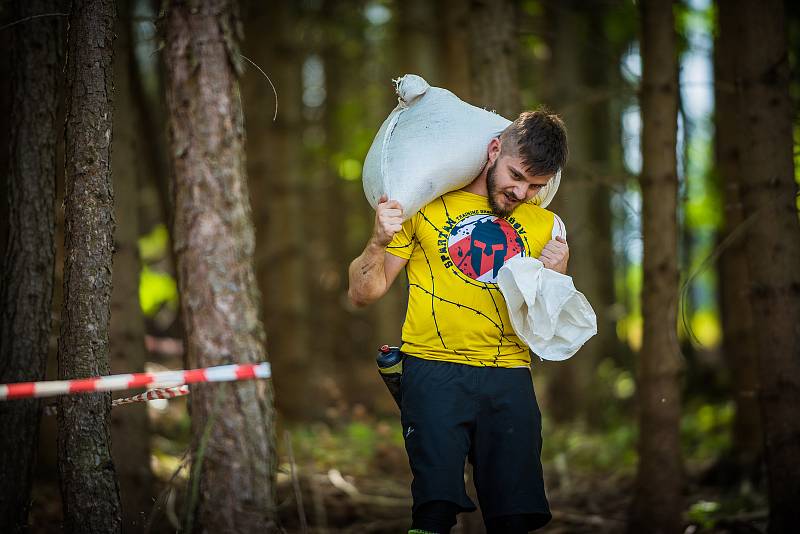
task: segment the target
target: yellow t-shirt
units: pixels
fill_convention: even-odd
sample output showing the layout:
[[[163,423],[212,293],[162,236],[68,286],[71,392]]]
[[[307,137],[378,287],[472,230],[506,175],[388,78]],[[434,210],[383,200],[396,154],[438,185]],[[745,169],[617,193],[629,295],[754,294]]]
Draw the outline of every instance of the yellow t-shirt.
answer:
[[[552,235],[555,217],[552,212],[531,204],[522,204],[508,217],[500,218],[491,213],[487,197],[463,191],[453,191],[431,202],[406,221],[387,248],[387,252],[408,260],[406,268],[409,286],[408,308],[402,332],[403,352],[421,358],[479,366],[516,367],[530,365],[529,350],[513,331],[505,302],[496,282],[497,273],[505,261],[518,255],[537,258]]]

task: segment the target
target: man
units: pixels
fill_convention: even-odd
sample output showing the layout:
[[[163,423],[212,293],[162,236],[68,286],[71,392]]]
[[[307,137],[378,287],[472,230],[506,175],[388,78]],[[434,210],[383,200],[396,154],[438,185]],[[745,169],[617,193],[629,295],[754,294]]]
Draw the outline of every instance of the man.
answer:
[[[530,374],[530,352],[513,331],[504,300],[496,283],[497,272],[507,260],[518,255],[539,258],[546,267],[565,274],[569,253],[566,242],[552,232],[557,219],[554,214],[529,202],[565,164],[567,155],[566,132],[559,117],[541,110],[524,113],[488,145],[488,162],[470,185],[434,200],[402,224],[402,205],[383,196],[377,208],[373,234],[362,254],[351,263],[349,297],[357,306],[367,305],[384,295],[404,266],[408,275],[409,301],[402,335],[405,358],[401,386],[401,418],[413,479],[412,533],[447,533],[456,522],[457,512],[476,510],[464,487],[464,462],[467,457],[474,467],[474,478],[487,532],[510,534],[528,532],[546,524],[551,517],[544,489],[541,464],[541,421]]]

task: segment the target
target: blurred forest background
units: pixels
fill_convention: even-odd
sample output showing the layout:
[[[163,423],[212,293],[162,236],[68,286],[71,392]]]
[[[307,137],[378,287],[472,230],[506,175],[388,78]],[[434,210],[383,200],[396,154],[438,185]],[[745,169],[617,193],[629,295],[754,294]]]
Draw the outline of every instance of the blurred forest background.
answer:
[[[769,264],[774,257],[747,233],[779,208],[752,209],[739,197],[760,186],[732,146],[751,146],[733,115],[745,113],[740,100],[731,102],[732,72],[743,47],[720,24],[749,25],[756,35],[772,35],[776,27],[757,25],[766,18],[742,18],[758,2],[726,2],[730,12],[708,0],[661,2],[672,17],[648,21],[633,1],[323,0],[263,1],[242,1],[238,96],[243,110],[247,185],[255,234],[254,265],[273,376],[277,452],[276,515],[289,532],[403,532],[410,520],[410,477],[396,406],[379,378],[373,359],[380,344],[399,344],[407,290],[402,280],[377,305],[357,310],[347,299],[347,266],[369,239],[374,215],[361,188],[361,166],[378,127],[397,102],[391,79],[412,72],[470,102],[513,119],[520,111],[544,105],[562,116],[569,131],[570,159],[551,209],[565,221],[570,239],[570,274],[597,311],[599,334],[567,362],[533,362],[533,376],[543,416],[545,478],[555,519],[543,532],[623,532],[639,483],[636,479],[642,403],[637,367],[651,329],[674,341],[673,368],[662,374],[679,389],[678,442],[669,446],[680,472],[680,521],[686,532],[766,532],[770,503],[758,393],[759,317],[747,299],[756,283],[745,267],[747,255]],[[172,225],[177,217],[170,161],[177,149],[169,138],[163,11],[157,0],[118,0],[113,55],[112,175],[116,224],[109,338],[110,373],[196,368],[186,356]],[[111,411],[111,446],[123,504],[125,532],[169,532],[186,525],[182,514],[190,474],[185,458],[194,434],[187,398],[120,406]],[[677,182],[676,201],[661,197],[676,215],[677,284],[662,323],[643,319],[643,162],[643,37],[665,29],[673,36],[677,83],[674,146]],[[58,532],[64,512],[57,484],[57,418],[44,414],[34,456],[30,532]],[[55,379],[64,283],[65,103],[55,110],[55,256],[47,379]],[[790,116],[778,109],[791,129],[795,182],[788,198],[794,207],[800,175],[800,9],[795,2],[771,2],[788,38]],[[10,50],[14,36],[40,25],[64,37],[69,6],[56,6],[55,15],[10,24],[30,14],[5,1],[0,12],[0,50]],[[19,67],[1,53],[0,146],[9,146],[17,131],[5,121],[16,102],[11,83]],[[9,150],[0,150],[0,191],[9,197]],[[1,203],[0,247],[8,249],[9,204]],[[457,532],[481,532],[479,513],[461,517]],[[795,349],[787,357],[799,360],[797,323],[788,325]],[[652,247],[669,249],[669,240],[654,234]],[[793,231],[785,239],[798,240],[796,210]],[[796,274],[800,264],[776,266]],[[761,122],[784,132],[766,115]],[[11,382],[6,364],[0,382]]]

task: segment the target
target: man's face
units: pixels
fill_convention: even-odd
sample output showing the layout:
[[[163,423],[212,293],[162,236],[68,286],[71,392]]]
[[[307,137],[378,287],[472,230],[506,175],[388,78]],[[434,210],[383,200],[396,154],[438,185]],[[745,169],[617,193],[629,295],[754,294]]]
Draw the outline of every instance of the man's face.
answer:
[[[489,204],[494,214],[503,217],[510,215],[519,205],[532,199],[549,180],[552,176],[539,176],[527,174],[520,158],[501,153],[494,162],[487,168],[487,188]]]

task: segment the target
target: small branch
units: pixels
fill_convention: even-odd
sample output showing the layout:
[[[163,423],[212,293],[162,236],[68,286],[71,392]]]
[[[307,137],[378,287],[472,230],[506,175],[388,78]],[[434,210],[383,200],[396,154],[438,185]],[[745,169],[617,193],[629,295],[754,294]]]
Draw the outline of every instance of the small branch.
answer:
[[[345,480],[339,471],[335,469],[328,470],[328,478],[332,485],[350,497],[355,502],[361,504],[366,504],[389,507],[405,507],[410,506],[411,500],[407,498],[398,498],[374,495],[369,495],[361,493],[353,484]]]
[[[300,522],[300,526],[302,534],[307,534],[308,529],[301,490],[298,477],[296,473],[296,464],[293,451],[290,433],[287,431],[285,434],[290,463],[292,484],[296,500],[298,513]]]
[[[68,13],[46,13],[44,14],[34,15],[17,20],[2,26],[0,26],[0,31],[1,31],[21,23],[31,20],[39,18],[57,16],[68,16]]]
[[[278,111],[278,98],[277,91],[273,83],[267,74],[262,70],[260,66],[253,61],[247,57],[240,53],[239,55],[244,59],[257,68],[261,73],[268,81],[273,91],[275,98],[275,110],[273,118],[273,122],[276,120]]]
[[[614,518],[607,518],[597,515],[585,515],[574,513],[555,510],[551,512],[553,520],[560,521],[568,523],[599,527],[607,525],[611,523],[621,524],[625,521]]]

